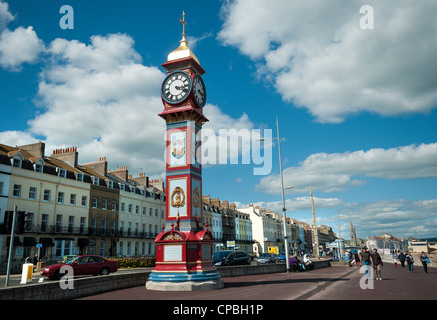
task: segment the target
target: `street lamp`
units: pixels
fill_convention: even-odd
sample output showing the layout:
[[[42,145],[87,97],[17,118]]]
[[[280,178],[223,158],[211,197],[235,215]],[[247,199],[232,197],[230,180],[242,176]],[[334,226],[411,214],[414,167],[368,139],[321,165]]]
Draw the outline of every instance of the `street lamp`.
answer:
[[[288,243],[287,238],[288,238],[287,234],[286,225],[286,213],[285,202],[284,193],[285,189],[289,189],[293,188],[292,186],[284,188],[283,174],[282,167],[281,153],[280,146],[280,140],[279,131],[278,118],[276,118],[277,133],[277,137],[275,138],[264,138],[258,139],[258,141],[273,140],[277,140],[278,142],[279,161],[281,180],[282,202],[283,219],[284,237],[284,242],[286,265],[286,272],[288,273],[290,272],[289,261]]]
[[[311,187],[310,191],[312,206],[313,219],[314,233],[313,231],[314,237],[314,246],[315,252],[317,259],[320,259],[319,254],[318,235],[317,227],[316,222],[315,212],[314,207],[314,203],[312,189]]]

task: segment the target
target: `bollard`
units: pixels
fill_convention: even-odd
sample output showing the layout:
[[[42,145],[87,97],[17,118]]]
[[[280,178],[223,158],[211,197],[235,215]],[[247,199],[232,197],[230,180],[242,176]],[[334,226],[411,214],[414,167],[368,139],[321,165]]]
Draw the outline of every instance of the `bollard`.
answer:
[[[23,263],[22,274],[22,278],[20,284],[23,284],[32,283],[33,264],[29,263],[25,263],[24,265]]]

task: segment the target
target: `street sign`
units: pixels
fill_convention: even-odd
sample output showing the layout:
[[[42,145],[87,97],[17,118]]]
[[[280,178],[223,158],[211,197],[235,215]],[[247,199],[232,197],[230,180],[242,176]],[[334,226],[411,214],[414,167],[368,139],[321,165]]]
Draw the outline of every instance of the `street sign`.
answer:
[[[39,243],[35,245],[37,246],[35,247],[39,248],[43,247],[43,245]]]

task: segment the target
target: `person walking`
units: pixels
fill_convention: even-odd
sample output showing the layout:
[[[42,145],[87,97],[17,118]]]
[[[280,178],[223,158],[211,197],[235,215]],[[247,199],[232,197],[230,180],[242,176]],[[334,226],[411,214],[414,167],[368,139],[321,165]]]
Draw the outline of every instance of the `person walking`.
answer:
[[[405,266],[405,254],[401,251],[399,255],[398,254],[398,258],[401,264],[402,268],[406,267]]]
[[[356,262],[356,265],[359,266],[360,264],[360,258],[358,254],[358,253],[357,251],[354,255],[354,258]]]
[[[430,262],[429,258],[426,255],[424,251],[422,251],[420,258],[421,263],[422,261],[423,268],[425,272],[426,274],[427,272],[427,263],[431,263]]]
[[[381,269],[383,266],[383,262],[381,258],[381,257],[377,251],[377,249],[373,249],[373,251],[371,255],[371,259],[375,275],[375,280],[382,280],[381,275]]]
[[[362,266],[363,265],[367,279],[371,278],[370,277],[370,268],[372,264],[371,256],[366,246],[364,246],[361,251],[360,254],[360,258]]]
[[[406,253],[406,261],[408,265],[409,270],[410,272],[414,272],[414,259],[412,255],[408,250]]]

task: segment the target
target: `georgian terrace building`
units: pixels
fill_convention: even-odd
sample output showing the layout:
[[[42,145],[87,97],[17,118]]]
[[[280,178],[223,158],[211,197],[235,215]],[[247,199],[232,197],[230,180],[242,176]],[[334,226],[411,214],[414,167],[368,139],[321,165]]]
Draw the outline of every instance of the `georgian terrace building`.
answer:
[[[14,148],[0,143],[0,269],[5,268],[10,242],[10,231],[5,224],[6,219],[17,205],[18,210],[26,212],[24,234],[16,234],[14,238],[13,261],[19,267],[25,257],[32,256],[39,251],[40,257],[49,260],[60,260],[64,255],[79,254],[100,254],[104,256],[129,256],[155,254],[154,239],[163,223],[165,197],[161,190],[148,186],[148,179],[143,173],[141,177],[124,180],[107,170],[106,158],[99,158],[100,167],[93,164],[78,165],[78,153],[76,148],[71,148],[54,150],[50,157],[45,156],[45,143],[38,143]],[[37,243],[43,246],[36,248]]]

